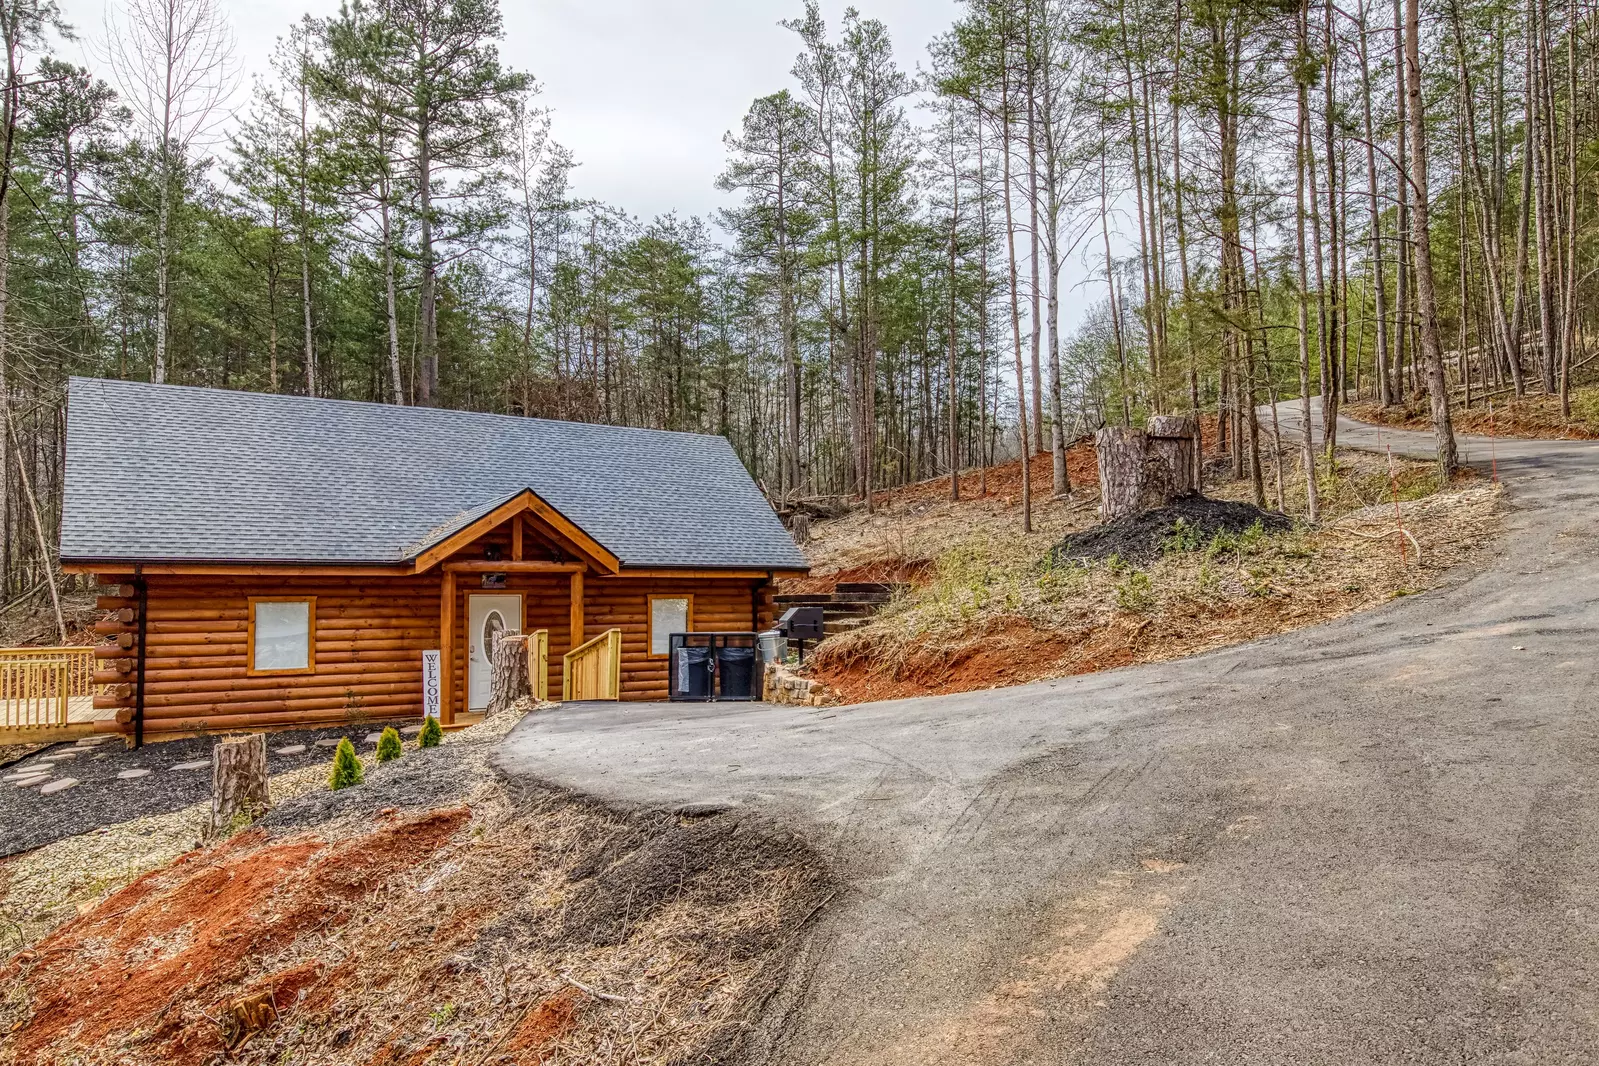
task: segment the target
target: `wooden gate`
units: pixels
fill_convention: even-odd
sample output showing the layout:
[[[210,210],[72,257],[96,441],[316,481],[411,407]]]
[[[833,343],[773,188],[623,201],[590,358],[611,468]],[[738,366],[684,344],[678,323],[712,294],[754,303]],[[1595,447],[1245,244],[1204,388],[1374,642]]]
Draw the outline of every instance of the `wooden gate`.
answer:
[[[598,700],[618,700],[620,693],[620,667],[622,636],[621,629],[612,628],[569,652],[563,658],[563,701]]]

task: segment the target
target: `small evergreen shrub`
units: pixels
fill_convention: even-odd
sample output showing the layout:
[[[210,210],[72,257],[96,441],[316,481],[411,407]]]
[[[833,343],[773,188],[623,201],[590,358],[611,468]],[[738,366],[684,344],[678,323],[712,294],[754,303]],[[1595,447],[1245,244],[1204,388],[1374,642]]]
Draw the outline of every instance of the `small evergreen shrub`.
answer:
[[[418,738],[418,748],[430,748],[439,746],[443,736],[442,728],[437,718],[427,716]]]
[[[364,777],[363,767],[353,745],[348,738],[343,738],[336,748],[329,783],[331,790],[338,790],[363,783]]]
[[[392,727],[387,727],[382,732],[376,748],[376,757],[379,763],[383,763],[400,758],[403,752],[402,743],[398,732]]]

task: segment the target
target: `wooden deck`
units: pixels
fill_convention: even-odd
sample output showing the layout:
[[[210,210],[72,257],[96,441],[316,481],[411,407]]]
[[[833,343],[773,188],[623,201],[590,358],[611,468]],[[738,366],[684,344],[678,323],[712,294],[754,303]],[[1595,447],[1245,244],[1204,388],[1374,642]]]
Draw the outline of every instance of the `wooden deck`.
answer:
[[[28,725],[24,726],[0,726],[0,746],[17,744],[48,743],[78,738],[108,729],[99,723],[114,723],[115,711],[110,709],[95,709],[93,695],[68,697],[67,724]],[[20,701],[0,701],[0,722],[13,721],[26,709]]]

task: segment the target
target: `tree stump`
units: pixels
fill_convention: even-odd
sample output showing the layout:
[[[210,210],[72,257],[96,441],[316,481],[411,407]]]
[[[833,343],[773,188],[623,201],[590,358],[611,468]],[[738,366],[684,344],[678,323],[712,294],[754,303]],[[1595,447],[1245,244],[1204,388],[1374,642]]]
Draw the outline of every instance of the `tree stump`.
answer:
[[[265,734],[254,734],[249,736],[220,739],[213,747],[213,801],[208,836],[212,838],[229,833],[239,827],[241,820],[246,823],[254,820],[271,807]]]
[[[491,693],[485,716],[489,717],[509,707],[519,699],[532,694],[528,668],[527,637],[519,633],[502,633],[492,652]]]
[[[1123,516],[1137,513],[1143,508],[1146,482],[1147,439],[1144,431],[1122,426],[1105,426],[1096,433],[1095,438],[1101,494],[1101,517],[1103,521],[1111,521]]]
[[[1146,497],[1153,506],[1162,506],[1175,499],[1193,495],[1198,491],[1195,475],[1195,420],[1190,416],[1159,415],[1149,418],[1146,434],[1148,453]]]
[[[789,519],[789,528],[795,544],[802,547],[809,543],[811,532],[811,518],[807,512],[796,510]]]

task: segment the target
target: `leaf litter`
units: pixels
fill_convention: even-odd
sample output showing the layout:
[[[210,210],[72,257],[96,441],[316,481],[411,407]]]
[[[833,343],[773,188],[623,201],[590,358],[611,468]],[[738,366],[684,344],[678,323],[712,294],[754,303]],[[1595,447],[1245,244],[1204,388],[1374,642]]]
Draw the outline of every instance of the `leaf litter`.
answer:
[[[768,824],[731,813],[689,820],[664,813],[619,813],[575,796],[501,778],[488,762],[495,746],[519,715],[505,714],[448,738],[443,747],[370,769],[368,784],[333,794],[313,785],[244,834],[151,868],[0,965],[0,1064],[160,1064],[265,1063],[485,1066],[490,1063],[721,1062],[736,1056],[754,1014],[782,977],[808,923],[830,895],[831,875],[803,840]],[[419,804],[398,801],[415,781],[431,782]]]

